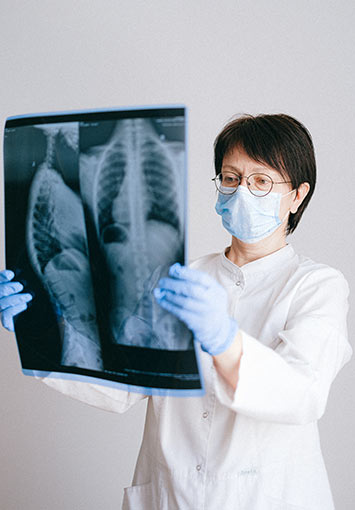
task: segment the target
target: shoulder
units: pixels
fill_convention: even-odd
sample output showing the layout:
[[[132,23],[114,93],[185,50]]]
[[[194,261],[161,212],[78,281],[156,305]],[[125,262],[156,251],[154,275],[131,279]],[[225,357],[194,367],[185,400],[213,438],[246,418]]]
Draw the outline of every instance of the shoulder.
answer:
[[[326,264],[317,262],[307,257],[299,256],[298,266],[294,276],[294,289],[292,303],[290,310],[290,316],[306,316],[321,320],[322,325],[327,327],[332,326],[346,335],[346,317],[349,306],[348,300],[349,292],[349,288],[348,283],[342,272]]]
[[[313,287],[321,289],[330,288],[337,288],[349,293],[349,288],[348,283],[343,273],[339,270],[326,264],[320,262],[316,262],[310,258],[299,254],[298,259],[298,271],[301,277],[302,287]]]

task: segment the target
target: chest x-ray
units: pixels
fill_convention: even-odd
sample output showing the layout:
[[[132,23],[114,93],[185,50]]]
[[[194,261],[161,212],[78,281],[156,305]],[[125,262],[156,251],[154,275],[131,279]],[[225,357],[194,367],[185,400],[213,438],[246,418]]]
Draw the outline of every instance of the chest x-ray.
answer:
[[[184,107],[76,112],[13,117],[6,121],[4,145],[6,234],[6,263],[16,276],[35,296],[28,310],[17,317],[15,327],[22,367],[25,374],[75,378],[151,394],[186,395],[199,394],[203,391],[192,334],[180,320],[157,305],[152,292],[161,277],[167,275],[169,266],[175,262],[185,263],[186,211],[186,121]]]

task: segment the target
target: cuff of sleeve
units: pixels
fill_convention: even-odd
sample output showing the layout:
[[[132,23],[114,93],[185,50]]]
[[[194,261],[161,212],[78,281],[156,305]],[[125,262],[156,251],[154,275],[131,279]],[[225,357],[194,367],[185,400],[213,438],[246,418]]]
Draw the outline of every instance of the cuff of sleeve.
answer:
[[[305,394],[308,389],[307,380],[294,374],[283,360],[270,348],[241,330],[243,349],[239,367],[238,380],[235,392],[215,370],[215,385],[217,397],[222,404],[240,413],[253,418],[269,421],[277,420],[281,417],[286,422],[293,422],[292,403],[299,400],[299,396]],[[285,385],[281,385],[279,381],[287,381]]]

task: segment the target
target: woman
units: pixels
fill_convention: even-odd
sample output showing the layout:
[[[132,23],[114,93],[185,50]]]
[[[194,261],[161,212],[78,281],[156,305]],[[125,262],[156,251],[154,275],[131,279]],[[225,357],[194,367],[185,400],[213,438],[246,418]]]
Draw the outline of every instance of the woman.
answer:
[[[316,179],[316,168],[312,140],[306,128],[291,116],[281,115],[244,116],[230,122],[217,137],[215,144],[215,183],[218,190],[216,209],[233,240],[225,252],[203,256],[188,267],[172,266],[168,278],[163,278],[154,292],[158,303],[188,325],[201,347],[201,362],[207,394],[200,398],[149,397],[145,429],[132,486],[125,490],[123,509],[163,509],[332,510],[334,506],[319,441],[317,422],[324,412],[331,383],[339,371],[350,359],[352,350],[347,340],[346,323],[348,288],[346,281],[339,271],[296,254],[286,238],[296,227],[313,193]],[[110,411],[123,412],[144,396],[96,385],[45,378],[47,384],[68,395]],[[3,324],[11,330],[13,316],[24,308],[30,296],[20,294],[20,285],[9,281],[14,274],[4,271],[2,277],[0,306]]]

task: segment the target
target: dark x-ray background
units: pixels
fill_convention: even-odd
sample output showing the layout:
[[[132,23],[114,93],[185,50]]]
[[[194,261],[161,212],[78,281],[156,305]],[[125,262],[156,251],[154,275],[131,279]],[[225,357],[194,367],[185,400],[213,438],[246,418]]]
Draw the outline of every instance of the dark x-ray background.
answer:
[[[176,318],[162,309],[155,301],[152,291],[173,262],[185,263],[185,195],[186,185],[184,108],[99,112],[12,118],[6,122],[4,145],[5,185],[6,265],[35,297],[27,310],[16,318],[15,327],[22,367],[26,372],[39,371],[92,376],[121,383],[141,389],[162,388],[168,390],[201,390],[201,384],[191,332]]]

